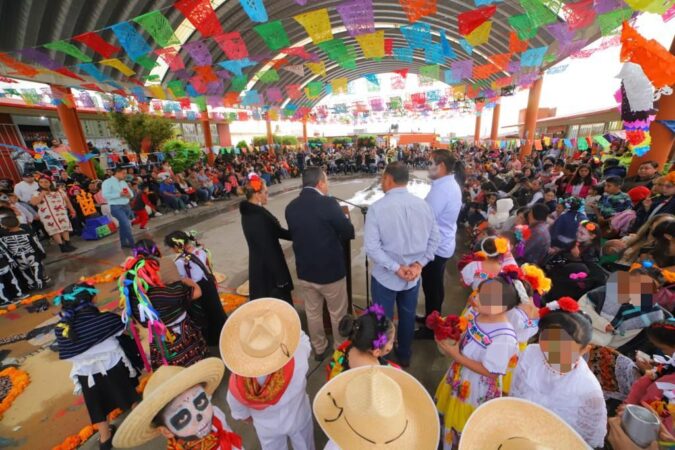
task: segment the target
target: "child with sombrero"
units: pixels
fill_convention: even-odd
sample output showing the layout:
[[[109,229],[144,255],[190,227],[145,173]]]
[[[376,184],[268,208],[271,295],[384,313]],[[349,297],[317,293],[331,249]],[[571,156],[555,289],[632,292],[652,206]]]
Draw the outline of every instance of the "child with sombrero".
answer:
[[[163,366],[154,372],[148,381],[143,394],[143,400],[129,415],[121,425],[113,440],[114,447],[127,448],[139,446],[161,435],[167,439],[167,450],[236,450],[243,449],[242,440],[240,436],[232,432],[226,421],[224,413],[211,402],[213,393],[219,386],[224,374],[224,366],[218,358],[207,358],[187,368],[176,366]]]
[[[301,330],[300,318],[294,308],[285,301],[267,298],[247,303],[237,309],[229,318],[222,330],[220,341],[220,351],[225,364],[233,373],[230,378],[227,399],[233,418],[240,420],[251,420],[260,441],[263,450],[286,450],[289,438],[294,450],[314,450],[313,424],[309,398],[306,392],[306,376],[309,368],[308,361],[311,350],[309,339]]]

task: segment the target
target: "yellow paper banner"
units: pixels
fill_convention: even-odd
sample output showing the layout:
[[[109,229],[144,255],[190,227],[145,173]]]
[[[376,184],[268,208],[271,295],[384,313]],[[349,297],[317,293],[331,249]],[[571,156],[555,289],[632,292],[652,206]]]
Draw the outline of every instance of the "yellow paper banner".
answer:
[[[111,58],[113,59],[108,59],[99,61],[100,64],[112,67],[114,68],[126,76],[130,76],[135,74],[135,71],[129,67],[120,60],[116,58]]]
[[[325,77],[326,75],[326,70],[325,65],[323,61],[316,63],[309,62],[305,64],[311,72],[316,75],[321,75],[319,76]]]
[[[664,14],[673,4],[672,0],[665,1],[663,0],[623,0],[632,10],[641,11],[654,13],[659,14]]]
[[[348,80],[345,76],[341,78],[337,78],[331,81],[332,89],[332,93],[335,94],[346,94],[348,90]]]
[[[365,58],[381,58],[385,56],[384,35],[384,30],[383,30],[372,33],[364,34],[356,36],[355,38],[359,44],[363,52]]]
[[[152,97],[159,99],[164,100],[167,98],[165,92],[160,85],[152,85],[147,87],[150,92]],[[162,112],[160,109],[160,114],[162,114]]]
[[[317,44],[333,39],[332,27],[327,9],[321,9],[294,16],[294,19],[304,27],[307,33],[312,40],[314,44]]]
[[[277,109],[270,109],[268,112],[268,116],[271,121],[277,121],[279,118],[279,113]]]
[[[549,146],[551,145],[551,138],[547,136],[545,136],[544,135],[543,140],[544,145]]]
[[[469,34],[464,37],[470,45],[474,46],[474,47],[485,43],[488,41],[492,25],[492,21],[486,21],[475,29]]]

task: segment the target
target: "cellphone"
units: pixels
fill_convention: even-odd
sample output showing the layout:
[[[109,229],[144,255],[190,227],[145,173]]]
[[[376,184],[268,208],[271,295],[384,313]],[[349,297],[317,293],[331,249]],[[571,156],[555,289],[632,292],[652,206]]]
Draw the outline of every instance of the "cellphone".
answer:
[[[651,360],[650,356],[645,353],[645,352],[638,350],[636,352],[636,360],[640,360],[646,362],[650,362]]]

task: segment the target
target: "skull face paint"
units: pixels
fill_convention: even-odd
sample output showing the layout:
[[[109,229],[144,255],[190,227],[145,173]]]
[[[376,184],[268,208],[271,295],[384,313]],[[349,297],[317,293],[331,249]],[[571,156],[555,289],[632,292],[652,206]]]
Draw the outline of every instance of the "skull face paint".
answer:
[[[201,439],[205,437],[211,432],[213,415],[214,413],[210,395],[206,393],[201,385],[197,385],[184,392],[175,398],[166,406],[162,412],[161,417],[165,427],[176,437],[186,440],[192,440]]]

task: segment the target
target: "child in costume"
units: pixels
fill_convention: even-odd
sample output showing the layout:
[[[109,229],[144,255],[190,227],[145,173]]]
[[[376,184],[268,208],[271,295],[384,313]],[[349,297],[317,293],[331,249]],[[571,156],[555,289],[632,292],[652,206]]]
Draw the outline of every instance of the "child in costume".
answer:
[[[42,262],[46,255],[42,246],[36,236],[23,228],[20,227],[19,221],[16,216],[7,215],[1,219],[2,231],[0,234],[0,243],[8,252],[11,258],[16,264],[16,274],[18,275],[20,284],[24,290],[42,289],[44,284],[50,280],[45,274]]]
[[[309,399],[306,391],[307,385],[308,360],[311,350],[309,339],[301,330],[300,318],[294,308],[282,300],[268,298],[255,300],[242,305],[230,316],[223,329],[220,342],[221,355],[226,365],[233,373],[230,378],[227,399],[234,419],[252,421],[263,450],[287,450],[287,442],[289,438],[294,450],[314,450],[313,422]]]
[[[454,343],[450,340],[436,341],[440,351],[454,360],[438,387],[435,396],[437,409],[443,417],[443,432],[442,436],[444,449],[450,449],[456,446],[464,426],[474,409],[484,402],[502,395],[502,377],[506,374],[509,362],[518,349],[516,333],[506,313],[517,306],[521,302],[518,292],[510,279],[503,275],[497,277],[483,281],[478,288],[478,293],[474,298],[474,314],[469,315],[469,326],[459,342]]]
[[[131,204],[131,208],[135,215],[135,218],[131,224],[138,224],[141,229],[145,229],[149,221],[149,216],[146,207],[155,213],[157,212],[156,208],[149,199],[150,189],[147,184],[141,184],[135,193]]]
[[[464,285],[475,290],[482,281],[492,278],[499,274],[505,266],[517,264],[511,253],[508,238],[490,236],[483,239],[480,244],[480,251],[463,258],[458,265],[461,275],[461,280]]]
[[[330,439],[323,450],[378,450],[385,449],[408,450],[436,450],[438,446],[439,420],[433,401],[424,386],[412,376],[404,371],[388,366],[365,366],[343,372],[326,383],[316,395],[313,405],[314,414],[319,425]]]
[[[172,366],[162,366],[149,378],[143,394],[143,400],[126,418],[115,435],[113,441],[115,448],[127,448],[139,446],[161,435],[167,439],[166,448],[170,450],[243,450],[242,440],[227,424],[225,414],[211,402],[213,394],[218,387],[224,375],[224,368],[222,362],[216,358],[207,358],[187,368]]]
[[[395,365],[384,358],[393,348],[395,337],[395,328],[393,322],[386,317],[385,312],[381,305],[374,304],[368,308],[357,319],[349,315],[342,318],[339,324],[339,332],[346,339],[335,351],[331,361],[326,367],[328,380],[349,369],[368,365]]]
[[[145,238],[137,242],[134,247],[134,257],[127,260],[124,267],[126,272],[121,275],[118,284],[121,300],[120,305],[123,310],[123,319],[132,331],[147,370],[155,369],[162,365],[189,366],[206,357],[207,347],[202,334],[193,317],[200,316],[199,302],[193,301],[201,296],[201,290],[198,284],[188,278],[165,285],[160,277],[159,268],[159,259],[161,255],[154,242]],[[151,362],[147,360],[132,320],[148,328]]]
[[[526,399],[545,407],[556,413],[583,437],[589,446],[596,448],[603,448],[607,425],[607,412],[601,386],[582,356],[590,349],[590,342],[593,329],[590,319],[580,311],[577,302],[567,296],[549,303],[541,309],[539,325],[540,332],[539,343],[528,346],[521,356],[513,379],[510,396]]]
[[[206,320],[203,333],[208,345],[213,346],[218,345],[221,330],[227,318],[220,300],[217,285],[213,271],[209,252],[198,243],[193,235],[180,231],[174,231],[166,236],[164,242],[177,255],[174,262],[181,277],[191,279],[199,285],[202,295],[199,301],[204,312]]]
[[[59,359],[71,361],[72,365],[70,376],[75,386],[75,393],[82,393],[92,424],[96,425],[100,434],[100,449],[111,449],[113,428],[107,423],[107,415],[117,408],[128,410],[138,401],[138,395],[135,389],[138,383],[136,371],[124,351],[118,338],[124,333],[124,324],[119,315],[108,312],[100,312],[93,302],[98,292],[93,286],[85,283],[77,283],[67,286],[55,299],[53,304],[61,306],[60,319],[55,328],[55,333],[58,346]]]

